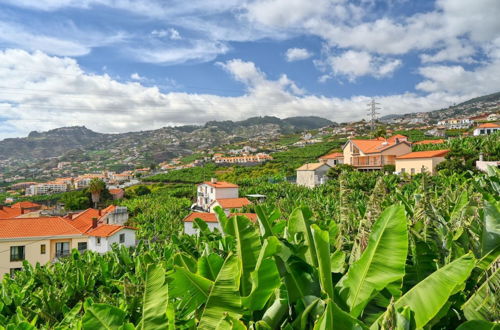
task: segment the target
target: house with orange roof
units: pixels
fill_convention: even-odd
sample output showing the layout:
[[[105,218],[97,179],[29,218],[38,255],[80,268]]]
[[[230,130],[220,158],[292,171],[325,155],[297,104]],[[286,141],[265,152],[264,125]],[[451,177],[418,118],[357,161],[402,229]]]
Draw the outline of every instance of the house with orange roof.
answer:
[[[500,131],[500,125],[499,125],[496,123],[483,123],[485,124],[481,124],[476,128],[474,129],[473,134],[475,136],[485,135],[489,135],[494,133]]]
[[[318,163],[311,163],[305,164],[300,167],[296,170],[297,174],[297,179],[296,181],[297,185],[304,186],[309,188],[313,188],[326,182],[328,178],[326,175],[328,171],[331,167],[323,162]]]
[[[115,188],[113,189],[109,189],[109,191],[114,201],[115,200],[122,199],[124,197],[124,193],[125,193],[124,189],[120,188]]]
[[[198,229],[193,225],[196,218],[203,220],[207,224],[209,229],[212,231],[216,228],[220,231],[222,230],[218,218],[217,214],[213,213],[197,212],[192,212],[187,216],[183,219],[184,227],[184,234],[194,235],[198,233]],[[226,215],[229,217],[236,216],[245,216],[250,220],[255,223],[257,222],[258,218],[257,214],[251,213],[231,213]]]
[[[396,168],[396,172],[401,173],[416,174],[426,172],[431,174],[435,174],[437,165],[445,160],[445,156],[448,154],[449,150],[445,149],[440,150],[422,151],[407,153],[407,154],[396,157],[396,161],[395,164]]]
[[[113,243],[129,247],[135,245],[135,233],[136,229],[119,223],[124,220],[122,214],[123,208],[113,206],[103,210],[89,209],[75,215],[69,215],[65,217],[41,217],[0,219],[0,274],[9,272],[13,273],[21,268],[24,260],[34,264],[38,263],[43,264],[57,260],[70,254],[71,250],[76,249],[81,252],[88,250],[104,253],[110,250]],[[21,210],[17,208],[13,210]]]
[[[322,156],[318,158],[319,161],[325,163],[330,166],[335,166],[339,164],[343,164],[343,153],[337,152],[333,152],[335,153],[330,153]]]
[[[233,199],[239,197],[239,186],[235,184],[227,182],[222,181],[218,181],[216,178],[212,178],[211,181],[207,181],[202,183],[198,185],[197,190],[197,201],[195,206],[200,209],[204,211],[209,211],[212,203],[218,199]]]
[[[360,170],[378,170],[382,169],[384,165],[395,165],[396,156],[397,157],[411,152],[411,143],[408,141],[406,136],[397,134],[388,138],[363,139],[351,139],[344,145],[343,149],[344,163],[352,166]]]
[[[20,208],[15,208],[7,206],[0,205],[0,219],[9,219],[14,218],[23,214],[23,210]]]

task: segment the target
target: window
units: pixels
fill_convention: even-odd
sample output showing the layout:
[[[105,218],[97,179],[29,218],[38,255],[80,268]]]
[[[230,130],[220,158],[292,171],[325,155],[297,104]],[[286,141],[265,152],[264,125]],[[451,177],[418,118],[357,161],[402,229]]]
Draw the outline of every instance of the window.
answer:
[[[25,259],[25,247],[23,246],[12,246],[10,249],[10,260],[11,262],[16,261],[21,261]]]
[[[415,174],[415,168],[411,168],[411,173],[412,175]]]
[[[45,244],[41,244],[40,247],[40,254],[46,254],[46,246]]]
[[[405,168],[401,168],[401,173],[405,173]]]
[[[119,241],[120,243],[124,243],[125,241],[125,234],[123,233],[119,235]]]
[[[210,188],[210,193],[213,194],[214,192],[214,188]]]
[[[56,242],[55,249],[56,249],[55,253],[57,258],[66,256],[70,254],[69,242]]]
[[[97,244],[98,245],[102,244],[101,243],[101,238],[99,237],[96,238]]]
[[[10,276],[13,277],[14,277],[14,276],[16,272],[21,270],[21,268],[10,268]]]
[[[79,252],[83,252],[87,250],[87,242],[78,242],[78,250]]]

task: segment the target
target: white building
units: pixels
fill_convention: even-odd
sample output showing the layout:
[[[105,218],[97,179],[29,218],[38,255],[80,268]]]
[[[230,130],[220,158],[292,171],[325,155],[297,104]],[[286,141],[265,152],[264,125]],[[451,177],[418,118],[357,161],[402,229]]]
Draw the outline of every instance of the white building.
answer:
[[[211,205],[216,199],[239,198],[239,189],[238,185],[222,181],[218,182],[216,178],[212,178],[211,180],[198,185],[197,190],[197,201],[196,206],[200,208],[205,211],[209,211]]]
[[[478,127],[474,129],[473,135],[475,136],[484,135],[489,135],[498,131],[500,131],[500,125],[499,125],[495,123],[485,123],[478,126]]]
[[[335,152],[337,153],[332,153],[322,156],[319,158],[317,159],[321,162],[325,163],[330,166],[332,167],[343,163],[344,156],[343,153]]]
[[[328,179],[326,175],[328,171],[331,167],[324,163],[310,163],[302,166],[297,169],[297,182],[296,180],[297,185],[305,186],[306,187],[313,188],[326,182]]]
[[[41,195],[58,193],[65,192],[68,190],[68,185],[63,183],[49,182],[45,183],[42,183],[34,185],[29,186],[31,187],[26,188],[26,195],[34,196],[35,195]]]

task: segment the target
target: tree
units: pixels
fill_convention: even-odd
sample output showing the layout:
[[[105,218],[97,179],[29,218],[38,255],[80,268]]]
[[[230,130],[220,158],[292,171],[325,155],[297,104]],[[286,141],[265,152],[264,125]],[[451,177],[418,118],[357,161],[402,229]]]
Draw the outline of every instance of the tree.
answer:
[[[375,138],[380,137],[385,137],[386,135],[386,131],[385,127],[378,127],[374,134],[374,136]]]
[[[100,200],[101,194],[106,187],[106,185],[103,180],[97,178],[93,178],[90,182],[89,187],[88,189],[91,194],[92,202],[94,203],[94,207],[97,208],[97,204],[98,204]]]

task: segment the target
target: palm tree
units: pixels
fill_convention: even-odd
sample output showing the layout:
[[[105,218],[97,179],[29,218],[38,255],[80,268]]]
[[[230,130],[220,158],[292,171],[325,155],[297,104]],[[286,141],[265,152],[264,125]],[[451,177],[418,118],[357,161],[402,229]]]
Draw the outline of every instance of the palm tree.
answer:
[[[94,204],[94,208],[97,208],[97,205],[100,199],[101,194],[102,192],[106,187],[106,185],[103,180],[97,178],[93,178],[90,182],[89,186],[89,190],[91,194],[92,201]]]

